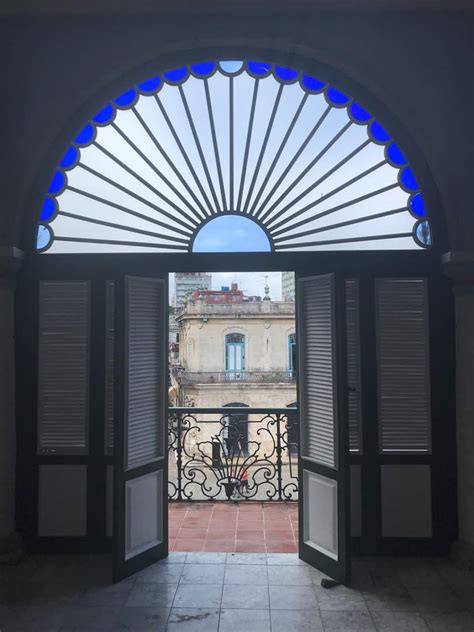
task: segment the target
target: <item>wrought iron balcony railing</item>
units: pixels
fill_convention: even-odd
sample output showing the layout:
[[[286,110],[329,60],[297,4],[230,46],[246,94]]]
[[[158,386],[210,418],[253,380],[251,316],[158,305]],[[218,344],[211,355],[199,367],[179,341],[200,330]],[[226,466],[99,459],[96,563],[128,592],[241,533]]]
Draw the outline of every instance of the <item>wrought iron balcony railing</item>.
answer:
[[[233,382],[254,383],[286,383],[290,384],[296,382],[296,375],[294,371],[238,371],[238,370],[214,372],[193,372],[185,370],[174,369],[173,373],[178,383],[183,385],[216,383],[217,384]]]
[[[205,408],[177,408],[169,408],[169,500],[176,500],[264,500],[269,501],[298,500],[298,464],[299,418],[297,408],[259,408],[237,407]]]

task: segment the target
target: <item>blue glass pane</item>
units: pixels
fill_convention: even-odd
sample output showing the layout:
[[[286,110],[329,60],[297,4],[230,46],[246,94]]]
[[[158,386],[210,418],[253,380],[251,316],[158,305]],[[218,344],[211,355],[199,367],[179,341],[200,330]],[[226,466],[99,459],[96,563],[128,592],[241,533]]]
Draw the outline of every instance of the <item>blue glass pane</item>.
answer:
[[[183,68],[174,69],[164,73],[164,76],[167,81],[174,82],[179,82],[185,79],[187,75],[187,71],[188,72],[186,67],[181,67]]]
[[[39,251],[45,248],[49,245],[52,237],[50,230],[45,226],[40,224],[37,231],[36,247]]]
[[[65,177],[62,171],[57,171],[54,175],[49,187],[48,193],[55,194],[62,190],[65,184]]]
[[[372,115],[358,104],[353,102],[349,107],[350,114],[355,121],[361,123],[367,123],[372,117]]]
[[[240,71],[243,65],[243,61],[237,60],[232,61],[228,60],[224,60],[226,61],[220,61],[219,64],[220,68],[225,72],[229,74],[234,74]]]
[[[115,99],[116,105],[120,107],[127,107],[131,105],[135,101],[137,94],[135,89],[132,88],[127,91]]]
[[[350,97],[333,87],[329,86],[326,92],[327,98],[330,103],[337,106],[341,106],[345,105],[350,102]]]
[[[151,93],[157,92],[162,82],[162,77],[158,76],[145,81],[138,84],[138,87],[142,92]]]
[[[387,157],[390,162],[395,166],[400,167],[406,164],[408,162],[399,148],[396,144],[392,142],[387,148]]]
[[[390,135],[386,131],[377,121],[373,121],[370,125],[370,133],[373,139],[379,142],[384,143],[390,140]]]
[[[425,205],[423,197],[421,193],[417,193],[411,197],[409,202],[409,206],[411,211],[416,217],[423,218],[427,216]]]
[[[401,171],[400,176],[400,181],[405,187],[407,189],[415,191],[419,188],[418,184],[412,171],[408,166]]]
[[[86,124],[86,126],[81,130],[77,136],[74,141],[77,145],[84,146],[88,144],[93,140],[94,136],[94,127],[90,124]]]
[[[268,238],[264,231],[257,223],[245,216],[233,215],[222,215],[215,218],[204,225],[198,233],[193,244],[193,252],[269,252],[271,249]]]
[[[250,72],[257,76],[263,76],[269,73],[270,69],[271,71],[272,64],[263,62],[254,61],[247,62],[247,66]]]
[[[63,168],[66,169],[74,165],[78,158],[79,152],[75,147],[71,146],[67,151],[59,165]]]
[[[322,91],[326,85],[326,83],[308,75],[303,75],[301,79],[301,83],[304,88],[309,91],[315,93]]]
[[[55,215],[56,211],[56,203],[54,199],[50,197],[46,197],[40,214],[40,219],[43,221],[48,221]]]
[[[105,124],[111,121],[114,114],[114,109],[112,105],[108,104],[95,115],[92,120],[98,124]]]
[[[432,242],[431,235],[431,231],[430,227],[429,222],[425,220],[425,221],[419,223],[416,228],[416,236],[420,243],[426,246],[430,246]]]
[[[202,62],[204,63],[192,64],[191,69],[196,75],[200,76],[205,77],[209,75],[213,72],[216,67],[216,62]]]
[[[298,76],[299,72],[293,69],[285,67],[279,66],[275,66],[275,75],[283,81],[291,81],[295,80]]]

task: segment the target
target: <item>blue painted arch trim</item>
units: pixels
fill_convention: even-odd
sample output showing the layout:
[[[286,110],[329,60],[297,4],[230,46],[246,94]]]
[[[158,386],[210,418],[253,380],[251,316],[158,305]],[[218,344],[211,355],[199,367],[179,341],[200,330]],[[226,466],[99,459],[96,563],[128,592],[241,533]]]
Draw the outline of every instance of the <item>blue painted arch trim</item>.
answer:
[[[323,93],[327,104],[337,108],[346,108],[350,120],[356,124],[366,126],[368,138],[374,143],[385,146],[385,154],[387,162],[399,170],[398,179],[401,188],[408,193],[407,208],[414,216],[419,217],[414,210],[412,201],[416,198],[416,207],[423,209],[424,234],[430,235],[425,243],[419,239],[419,223],[413,227],[413,240],[423,248],[430,248],[433,244],[429,215],[419,182],[401,150],[393,140],[391,134],[372,115],[363,105],[354,101],[351,96],[326,82],[316,77],[289,67],[264,61],[227,59],[216,61],[205,60],[192,63],[168,70],[142,81],[126,90],[101,108],[91,117],[75,137],[73,142],[65,149],[63,156],[52,178],[37,221],[37,233],[42,232],[44,241],[45,228],[49,229],[50,241],[41,247],[37,245],[36,252],[46,252],[54,240],[54,231],[48,222],[53,221],[55,214],[48,215],[46,220],[44,208],[53,204],[57,207],[56,199],[67,187],[67,171],[73,168],[80,160],[80,149],[88,146],[95,141],[97,128],[108,125],[113,122],[117,111],[131,109],[136,103],[141,94],[149,96],[158,93],[165,83],[176,86],[185,83],[190,76],[204,79],[218,72],[232,77],[246,71],[252,77],[261,78],[271,75],[282,84],[290,84],[298,82],[301,88],[309,94]]]

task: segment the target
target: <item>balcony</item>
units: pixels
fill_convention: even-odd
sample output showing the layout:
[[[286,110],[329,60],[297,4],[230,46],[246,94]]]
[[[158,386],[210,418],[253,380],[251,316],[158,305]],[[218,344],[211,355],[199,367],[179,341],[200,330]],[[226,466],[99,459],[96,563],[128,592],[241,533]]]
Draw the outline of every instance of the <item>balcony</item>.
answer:
[[[235,382],[261,384],[296,384],[296,373],[292,371],[241,371],[195,372],[174,368],[173,374],[177,382],[181,385],[206,384],[222,384],[231,382]]]
[[[204,408],[169,408],[169,499],[181,501],[225,500],[246,501],[295,501],[298,497],[298,460],[299,420],[297,408],[260,408],[238,407]]]

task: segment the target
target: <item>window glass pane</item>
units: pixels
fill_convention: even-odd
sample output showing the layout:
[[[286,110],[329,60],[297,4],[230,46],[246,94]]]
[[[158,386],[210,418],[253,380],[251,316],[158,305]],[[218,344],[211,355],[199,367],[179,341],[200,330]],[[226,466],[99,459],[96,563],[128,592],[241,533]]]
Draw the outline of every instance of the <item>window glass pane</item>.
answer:
[[[53,172],[38,213],[37,244],[38,252],[187,252],[270,251],[298,251],[368,249],[429,249],[432,239],[429,214],[412,167],[408,165],[403,148],[394,142],[389,131],[361,104],[353,101],[351,96],[318,78],[304,75],[296,69],[276,67],[270,63],[218,60],[165,71],[129,88],[104,105],[78,130]],[[249,223],[241,239],[230,239],[227,223],[246,219]],[[211,229],[210,217],[227,220]],[[205,229],[218,231],[206,240]],[[233,226],[234,237],[240,228]]]

